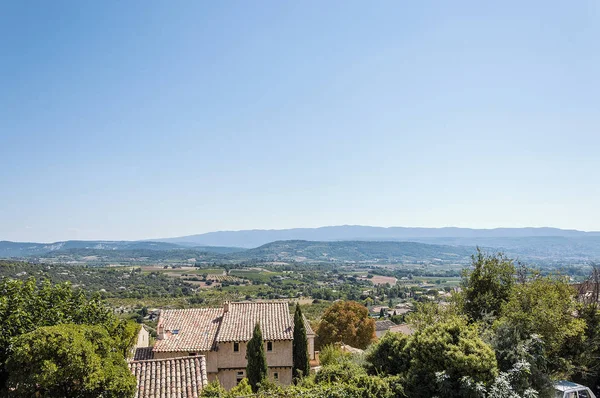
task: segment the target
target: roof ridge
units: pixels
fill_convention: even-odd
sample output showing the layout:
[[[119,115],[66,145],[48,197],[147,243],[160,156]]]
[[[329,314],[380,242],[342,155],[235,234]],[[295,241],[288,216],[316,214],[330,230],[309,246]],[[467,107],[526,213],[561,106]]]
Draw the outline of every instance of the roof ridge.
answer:
[[[155,359],[137,360],[133,360],[127,361],[132,364],[144,362],[153,362],[170,361],[174,360],[195,359],[200,359],[204,358],[205,360],[205,355],[197,355],[193,356],[183,356],[179,357],[163,358]]]

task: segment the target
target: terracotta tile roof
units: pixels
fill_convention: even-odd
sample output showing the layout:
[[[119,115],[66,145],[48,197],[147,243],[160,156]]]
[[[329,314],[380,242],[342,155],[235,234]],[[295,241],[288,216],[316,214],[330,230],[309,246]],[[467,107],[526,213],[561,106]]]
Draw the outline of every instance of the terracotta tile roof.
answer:
[[[205,356],[194,356],[188,357],[155,360],[133,361],[129,363],[129,367],[137,380],[137,389],[135,394],[135,398],[196,398],[200,396],[201,391],[208,383]]]
[[[153,347],[139,347],[141,348],[136,348],[133,359],[134,361],[145,360],[153,359]]]
[[[389,320],[379,320],[375,322],[375,327],[376,331],[385,331],[397,325],[395,323]]]
[[[200,309],[187,309],[167,310],[161,311],[158,323],[159,334],[163,327],[166,338],[157,340],[153,352],[192,351],[208,351],[214,348],[215,340],[221,321],[223,310],[222,308],[204,308]]]
[[[310,324],[310,323],[307,318],[303,315],[303,318],[306,331],[307,336],[310,335],[315,335],[315,333],[312,328]]]
[[[247,341],[251,339],[256,322],[260,323],[262,334],[264,340],[293,340],[293,320],[289,312],[289,305],[285,302],[272,302],[235,302],[229,304],[229,310],[223,314],[223,318],[222,325],[217,336],[217,342],[240,341]]]

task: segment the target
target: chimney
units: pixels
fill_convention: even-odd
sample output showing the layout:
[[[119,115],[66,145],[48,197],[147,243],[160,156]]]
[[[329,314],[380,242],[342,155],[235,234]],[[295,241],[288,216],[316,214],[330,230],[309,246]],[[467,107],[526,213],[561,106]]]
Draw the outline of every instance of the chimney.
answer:
[[[165,337],[164,330],[164,326],[162,323],[158,325],[157,330],[157,337],[159,340],[163,340]]]
[[[224,314],[225,313],[229,312],[229,301],[225,301],[223,305]]]

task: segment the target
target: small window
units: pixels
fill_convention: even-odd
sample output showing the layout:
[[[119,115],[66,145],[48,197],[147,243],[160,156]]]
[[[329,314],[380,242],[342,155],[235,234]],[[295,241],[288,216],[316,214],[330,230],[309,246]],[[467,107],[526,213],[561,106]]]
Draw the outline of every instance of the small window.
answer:
[[[268,343],[267,341],[267,351],[273,351],[273,343],[269,341]]]
[[[233,345],[233,351],[235,352],[239,352],[239,344],[238,342],[234,342]]]
[[[197,353],[193,352],[191,352],[190,351],[189,356],[197,356]]]
[[[276,371],[273,375],[274,380],[278,380],[279,379],[278,374]]]
[[[238,372],[237,371],[236,380],[237,384],[238,384],[243,380],[244,376],[244,372],[242,371]]]

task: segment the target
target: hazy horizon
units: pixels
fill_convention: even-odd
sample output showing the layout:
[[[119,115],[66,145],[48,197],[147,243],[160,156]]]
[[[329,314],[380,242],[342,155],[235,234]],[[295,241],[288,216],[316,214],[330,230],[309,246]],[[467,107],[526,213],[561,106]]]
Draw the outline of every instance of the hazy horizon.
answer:
[[[40,243],[45,244],[72,240],[91,241],[134,241],[173,240],[179,238],[184,238],[190,236],[201,235],[215,233],[230,233],[252,231],[258,231],[271,232],[294,230],[304,230],[347,227],[382,228],[390,229],[394,228],[417,229],[437,229],[454,228],[481,231],[489,231],[507,229],[556,229],[566,231],[574,231],[588,233],[596,233],[600,232],[595,230],[583,230],[572,228],[562,228],[546,226],[536,227],[527,226],[523,227],[503,227],[503,226],[488,228],[479,228],[448,226],[437,227],[403,226],[396,225],[388,226],[369,225],[347,224],[342,224],[338,225],[323,225],[315,227],[268,228],[257,228],[233,230],[217,230],[171,236],[144,237],[131,239],[115,239],[110,237],[83,239],[60,239],[45,241],[39,241],[28,239],[19,241],[10,239],[5,239],[0,236],[0,241]]]
[[[600,78],[600,2],[588,0],[564,3],[556,1],[456,2],[332,1],[222,3],[183,1],[177,5],[133,0],[125,3],[79,2],[6,2],[0,6],[0,31],[6,39],[0,70],[2,89],[0,97],[0,240],[46,242],[70,240],[131,240],[176,237],[221,230],[272,229],[350,224],[362,225],[483,228],[544,226],[591,231],[600,231],[600,155]]]

